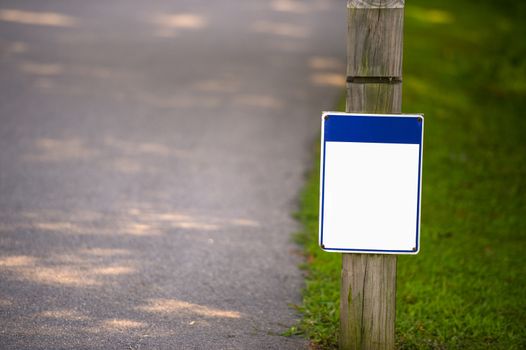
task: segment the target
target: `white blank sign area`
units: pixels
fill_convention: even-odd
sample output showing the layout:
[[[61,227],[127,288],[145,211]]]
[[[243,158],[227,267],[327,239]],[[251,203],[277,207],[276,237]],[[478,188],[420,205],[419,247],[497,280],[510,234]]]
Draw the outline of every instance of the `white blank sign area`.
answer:
[[[399,250],[410,251],[416,248],[417,214],[418,198],[419,144],[368,143],[350,142],[326,142],[325,155],[323,226],[323,245],[330,249],[354,249],[394,251]]]

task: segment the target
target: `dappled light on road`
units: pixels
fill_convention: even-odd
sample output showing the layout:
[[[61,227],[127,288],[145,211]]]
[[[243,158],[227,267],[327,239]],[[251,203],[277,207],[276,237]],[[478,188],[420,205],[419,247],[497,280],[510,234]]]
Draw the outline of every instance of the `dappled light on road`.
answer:
[[[158,28],[155,33],[156,36],[169,38],[177,36],[179,34],[179,30],[197,30],[205,28],[207,25],[207,21],[204,16],[198,14],[188,13],[177,13],[173,14],[160,14],[153,16],[152,21]]]
[[[52,76],[65,75],[76,76],[89,79],[98,79],[102,80],[111,79],[117,79],[124,80],[129,77],[129,74],[118,70],[96,65],[91,66],[79,64],[70,64],[48,63],[33,61],[23,61],[17,65],[21,72],[29,75],[44,76]]]
[[[52,231],[57,232],[61,231],[78,232],[82,230],[79,226],[74,224],[70,222],[62,221],[57,221],[55,222],[38,222],[34,224],[36,228],[45,231]]]
[[[111,163],[113,169],[121,173],[130,174],[135,174],[147,172],[153,172],[156,170],[152,166],[144,167],[140,162],[130,158],[122,157],[112,159]]]
[[[5,257],[0,257],[0,266],[7,267],[32,266],[34,263],[35,258],[27,256],[7,256]]]
[[[48,64],[29,62],[24,62],[19,65],[21,72],[37,75],[51,76],[60,74],[63,70],[62,66],[58,64],[51,64],[53,63]]]
[[[313,56],[308,59],[307,64],[312,72],[310,75],[310,80],[311,84],[321,87],[334,87],[343,88],[345,85],[345,78],[343,73],[345,69],[344,63],[338,58],[327,56]]]
[[[58,162],[77,159],[87,159],[95,156],[98,152],[86,146],[84,142],[77,138],[58,139],[42,138],[35,141],[36,152],[25,156],[25,159],[30,161],[49,162]]]
[[[233,104],[241,105],[258,108],[264,108],[277,109],[283,106],[283,103],[277,98],[272,96],[258,95],[239,95],[233,98]]]
[[[120,276],[135,273],[135,269],[127,265],[107,265],[100,266],[102,262],[96,262],[89,258],[71,255],[59,255],[44,258],[40,258],[25,256],[8,256],[0,258],[0,266],[14,278],[18,280],[28,280],[35,283],[50,285],[63,285],[79,287],[100,285],[103,283],[106,276]]]
[[[101,323],[101,326],[105,328],[109,328],[110,330],[123,331],[124,331],[131,328],[142,328],[148,326],[145,323],[127,319],[115,319],[111,320],[108,320]]]
[[[233,220],[229,220],[228,222],[233,225],[245,227],[259,227],[260,225],[257,221],[246,219],[231,219]]]
[[[309,67],[314,70],[333,70],[342,71],[345,66],[343,62],[339,59],[334,57],[320,56],[314,56],[309,58],[308,63]]]
[[[130,223],[126,223],[121,227],[119,231],[123,234],[127,234],[135,236],[154,236],[162,234],[155,226],[147,223],[131,222]]]
[[[327,10],[330,6],[329,2],[325,0],[308,1],[294,0],[271,0],[270,5],[271,9],[278,12],[288,13],[298,15],[304,15],[310,13],[315,13],[321,11]]]
[[[19,217],[8,224],[1,224],[0,233],[12,232],[21,229],[35,229],[42,234],[48,233],[70,235],[90,235],[113,236],[126,235],[142,237],[158,236],[181,231],[192,231],[209,232],[238,227],[247,229],[261,227],[259,222],[249,218],[214,216],[196,213],[189,213],[174,211],[159,211],[134,207],[114,213],[114,221],[108,222],[105,218],[105,213],[79,210],[67,212],[41,211],[25,212]],[[130,254],[127,250],[94,248],[81,250],[81,254],[87,254],[97,257],[124,255]],[[34,262],[31,257],[23,256],[13,256],[0,259],[0,266],[21,266]]]
[[[115,138],[110,136],[107,136],[104,141],[106,145],[113,147],[127,155],[131,155],[139,153],[141,154],[159,156],[166,156],[175,155],[183,157],[188,155],[188,153],[183,151],[167,147],[167,146],[159,143],[151,142],[130,142],[120,139]]]
[[[164,314],[182,313],[191,314],[207,317],[230,318],[239,318],[242,316],[239,312],[227,310],[223,310],[183,301],[175,299],[151,299],[146,305],[137,307],[139,310],[148,312]]]
[[[76,18],[55,12],[36,12],[13,9],[0,9],[0,20],[3,21],[12,22],[22,24],[45,26],[66,27],[72,27],[77,25],[78,21]]]
[[[164,227],[206,231],[213,231],[230,226],[255,227],[260,226],[256,221],[248,219],[236,218],[232,219],[212,217],[200,215],[194,215],[178,212],[158,212],[146,210],[142,210],[137,208],[133,208],[128,211],[130,215],[142,221],[150,223],[152,225],[159,225]]]
[[[126,256],[131,254],[130,250],[115,248],[90,248],[86,249],[82,249],[77,252],[82,255],[83,254],[91,255],[99,257],[120,256]]]
[[[21,267],[14,270],[17,279],[28,280],[35,283],[47,285],[55,285],[76,286],[80,287],[97,285],[101,283],[93,278],[86,275],[84,271],[80,271],[74,268],[68,266],[52,267],[43,267],[35,264],[35,266]]]
[[[321,86],[325,86],[344,87],[345,83],[345,77],[341,75],[343,74],[331,73],[313,73],[310,78],[311,82],[315,85]]]
[[[181,28],[186,29],[200,29],[205,27],[206,21],[204,17],[199,15],[193,14],[163,14],[155,16],[154,22],[159,25],[164,27],[177,29]]]
[[[309,33],[308,29],[302,26],[296,25],[289,23],[277,22],[273,22],[264,20],[260,20],[255,22],[252,26],[252,30],[259,33],[270,34],[286,37],[295,38],[304,38],[308,37]]]
[[[310,10],[309,6],[304,2],[297,0],[272,0],[271,3],[271,8],[276,11],[283,12],[287,12],[300,14],[304,14]]]
[[[130,274],[135,272],[135,269],[132,268],[128,266],[109,266],[111,267],[106,267],[96,268],[91,271],[94,275],[117,275]]]
[[[34,141],[34,146],[33,151],[24,155],[23,159],[27,162],[50,163],[58,163],[79,161],[90,162],[101,166],[110,171],[114,171],[123,174],[133,175],[140,174],[152,174],[158,171],[157,166],[153,164],[155,159],[160,158],[188,158],[191,154],[187,151],[172,148],[171,149],[161,143],[151,142],[132,142],[116,138],[108,135],[103,142],[95,145],[90,145],[85,141],[78,138],[41,138]],[[147,163],[140,157],[149,156]]]
[[[93,258],[85,255],[65,254],[56,254],[49,257],[41,258],[30,256],[8,256],[0,257],[0,265],[3,269],[2,273],[6,273],[16,280],[24,281],[25,280],[40,284],[49,285],[61,285],[75,287],[97,286],[110,281],[106,279],[135,273],[137,270],[128,264],[124,265],[120,264],[105,264],[101,261],[97,261]]]

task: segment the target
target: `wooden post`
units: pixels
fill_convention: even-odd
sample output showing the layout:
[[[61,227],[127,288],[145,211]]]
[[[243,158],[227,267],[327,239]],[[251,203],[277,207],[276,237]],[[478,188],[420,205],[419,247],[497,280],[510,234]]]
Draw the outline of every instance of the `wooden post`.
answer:
[[[348,0],[348,51],[346,112],[381,113],[401,113],[403,28],[404,0]],[[395,343],[396,255],[352,254],[343,254],[342,260],[340,320],[340,349],[394,349]]]

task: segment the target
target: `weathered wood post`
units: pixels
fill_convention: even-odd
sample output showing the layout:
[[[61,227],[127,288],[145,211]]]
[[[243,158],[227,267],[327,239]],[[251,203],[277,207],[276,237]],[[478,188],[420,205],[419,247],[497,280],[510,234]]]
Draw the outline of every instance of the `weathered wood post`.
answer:
[[[348,51],[346,112],[377,113],[401,113],[403,26],[404,0],[348,0]],[[396,280],[396,255],[351,254],[343,254],[342,261],[340,321],[340,349],[394,349]]]

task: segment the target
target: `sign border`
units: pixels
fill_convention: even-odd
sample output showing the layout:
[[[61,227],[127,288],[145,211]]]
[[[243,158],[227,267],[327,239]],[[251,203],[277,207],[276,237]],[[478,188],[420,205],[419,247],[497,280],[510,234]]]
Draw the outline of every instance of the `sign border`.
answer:
[[[423,114],[383,114],[351,113],[324,111],[321,117],[321,140],[320,144],[321,148],[320,153],[321,158],[320,165],[320,179],[319,228],[318,243],[322,250],[329,252],[354,253],[379,254],[407,254],[414,255],[418,253],[420,249],[421,198],[422,188],[422,170],[424,131],[424,118]],[[325,123],[326,119],[332,116],[365,117],[383,117],[406,118],[420,118],[422,124],[419,148],[419,169],[418,180],[417,215],[415,246],[413,250],[390,250],[368,249],[336,248],[324,247],[323,242],[324,203],[325,161],[325,150],[326,146],[325,133]]]

